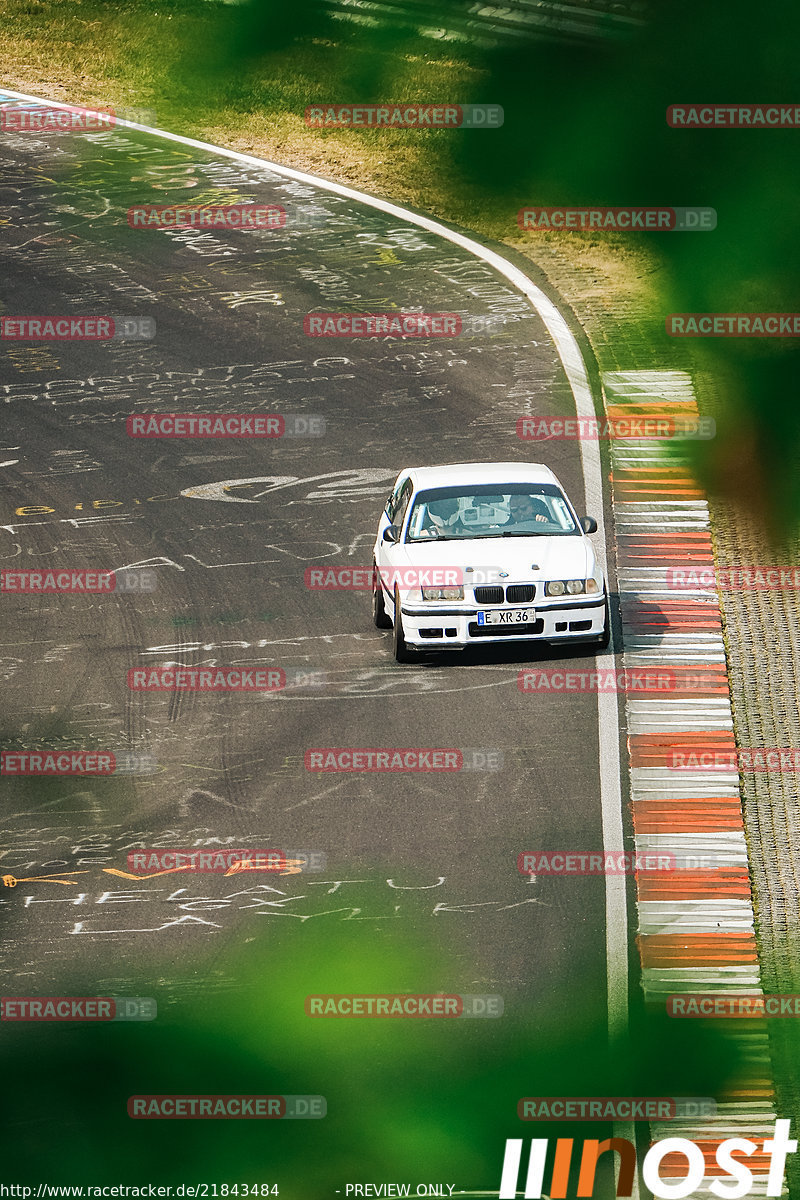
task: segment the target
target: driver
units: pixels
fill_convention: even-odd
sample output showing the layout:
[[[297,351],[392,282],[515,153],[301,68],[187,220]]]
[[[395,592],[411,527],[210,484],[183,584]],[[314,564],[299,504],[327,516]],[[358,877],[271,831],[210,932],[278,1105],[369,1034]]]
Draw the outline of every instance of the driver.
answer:
[[[546,504],[542,499],[525,494],[512,494],[509,501],[510,522],[520,526],[533,522],[542,523],[549,523],[551,518]]]
[[[459,511],[459,504],[457,498],[445,498],[429,502],[428,507],[428,513],[436,529],[440,530],[452,526],[456,522]]]

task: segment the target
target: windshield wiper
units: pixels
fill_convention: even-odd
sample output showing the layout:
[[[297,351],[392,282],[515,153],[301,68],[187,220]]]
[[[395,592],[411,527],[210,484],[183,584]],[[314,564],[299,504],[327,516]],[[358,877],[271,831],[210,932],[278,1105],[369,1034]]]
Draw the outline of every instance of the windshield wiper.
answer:
[[[526,537],[549,536],[554,536],[552,531],[543,531],[533,530],[529,531],[525,530],[507,530],[502,532],[499,536],[504,537]]]
[[[407,538],[408,543],[417,544],[421,545],[436,540],[442,540],[446,541],[455,540],[459,540],[458,538],[450,537],[441,534],[437,532],[434,536],[426,537],[411,537]]]

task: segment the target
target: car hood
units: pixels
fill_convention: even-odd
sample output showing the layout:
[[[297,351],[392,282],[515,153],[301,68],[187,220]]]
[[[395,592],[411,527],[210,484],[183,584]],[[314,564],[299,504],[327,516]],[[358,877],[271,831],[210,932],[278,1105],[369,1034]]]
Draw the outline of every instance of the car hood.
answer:
[[[595,557],[591,545],[585,538],[576,536],[540,536],[525,537],[419,542],[398,546],[392,561],[398,566],[432,567],[439,566],[472,567],[475,572],[505,571],[510,582],[567,578],[587,578],[595,573]],[[489,581],[497,581],[496,573]],[[470,582],[468,573],[464,582]]]

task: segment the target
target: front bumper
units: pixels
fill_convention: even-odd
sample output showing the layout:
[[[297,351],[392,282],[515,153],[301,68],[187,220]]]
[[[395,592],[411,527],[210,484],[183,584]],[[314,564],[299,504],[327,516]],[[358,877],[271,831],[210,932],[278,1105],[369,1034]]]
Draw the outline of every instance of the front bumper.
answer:
[[[514,641],[527,642],[537,641],[568,642],[593,641],[604,633],[606,599],[604,595],[528,605],[478,606],[471,604],[430,603],[423,605],[401,604],[404,637],[407,644],[416,648],[463,648],[467,646]],[[478,612],[531,606],[536,612],[536,622],[503,626],[477,624]]]

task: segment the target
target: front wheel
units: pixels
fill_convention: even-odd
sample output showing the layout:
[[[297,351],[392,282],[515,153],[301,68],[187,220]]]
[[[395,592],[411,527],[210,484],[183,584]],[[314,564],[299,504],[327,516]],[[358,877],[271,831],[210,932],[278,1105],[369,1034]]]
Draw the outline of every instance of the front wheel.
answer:
[[[372,589],[372,602],[373,620],[376,627],[380,629],[388,629],[392,627],[392,622],[385,609],[383,590],[380,580],[376,563],[373,560]]]
[[[404,638],[399,591],[395,589],[394,598],[393,647],[394,657],[397,662],[405,664],[412,660],[413,654],[409,649]]]

